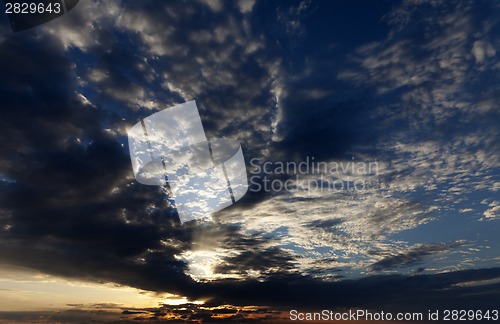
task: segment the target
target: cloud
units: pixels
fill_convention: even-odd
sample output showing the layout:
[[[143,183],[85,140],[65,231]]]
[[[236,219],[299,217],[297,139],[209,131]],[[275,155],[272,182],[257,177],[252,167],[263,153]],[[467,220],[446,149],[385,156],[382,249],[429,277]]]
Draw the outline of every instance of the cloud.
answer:
[[[497,219],[500,215],[500,207],[499,202],[495,200],[490,203],[489,203],[486,201],[481,202],[481,203],[487,204],[490,208],[484,211],[483,213],[484,217],[488,220],[493,220]]]
[[[479,63],[483,63],[484,59],[490,57],[494,57],[496,53],[495,49],[492,46],[492,45],[484,41],[480,40],[474,42],[472,50],[472,53],[478,64]]]
[[[242,24],[230,16],[214,24],[215,36],[208,52],[205,39],[193,37],[191,44],[173,49],[171,44],[201,30],[186,29],[189,17],[177,17],[175,7],[163,7],[179,25],[177,29],[165,23],[165,18],[145,6],[124,10],[113,5],[99,6],[95,3],[79,6],[70,19],[63,20],[17,37],[8,34],[0,45],[1,69],[12,76],[10,84],[2,84],[2,140],[10,144],[2,147],[1,176],[1,222],[0,257],[3,263],[34,269],[55,275],[99,282],[113,282],[154,291],[184,292],[187,296],[197,284],[186,273],[188,268],[185,262],[176,258],[191,248],[191,237],[196,224],[181,226],[177,221],[175,212],[165,199],[161,189],[137,185],[132,177],[127,149],[124,145],[127,128],[153,109],[162,109],[168,103],[186,96],[203,97],[205,127],[209,134],[219,131],[223,134],[237,133],[242,136],[253,133],[255,125],[260,130],[270,127],[260,119],[265,110],[269,73],[275,73],[276,64],[267,60],[262,49],[262,37],[253,33],[247,22]],[[223,98],[210,94],[221,87],[235,90],[236,96]],[[171,56],[183,57],[177,52],[186,50],[193,54],[173,66]],[[268,134],[256,135],[250,138],[259,144]],[[162,26],[163,33],[152,38],[151,32]],[[243,113],[247,106],[254,106],[254,110]],[[236,100],[243,94],[247,101]],[[241,68],[249,72],[242,77]],[[257,249],[252,258],[259,258]],[[235,232],[233,240],[240,241]],[[192,5],[184,10],[195,10]],[[172,83],[174,88],[164,88]]]
[[[393,269],[397,267],[401,267],[408,266],[420,263],[423,259],[423,258],[431,256],[439,253],[448,252],[453,249],[462,245],[465,242],[455,242],[450,244],[442,243],[423,244],[412,247],[407,251],[393,255],[386,256],[382,260],[378,261],[371,266],[372,270],[378,271],[388,269]]]
[[[223,283],[207,286],[212,295],[219,296],[204,305],[183,304],[176,307],[166,305],[159,308],[133,309],[125,309],[118,313],[109,308],[102,309],[102,305],[95,305],[99,311],[77,308],[60,312],[34,312],[30,313],[0,312],[0,319],[12,322],[28,323],[32,322],[41,323],[58,321],[71,322],[93,319],[100,322],[126,323],[140,320],[145,322],[172,319],[208,322],[212,321],[241,322],[245,320],[255,320],[288,318],[290,309],[298,308],[304,310],[330,309],[340,311],[350,308],[362,308],[387,312],[403,311],[417,311],[426,312],[430,309],[448,309],[452,307],[476,307],[487,309],[494,309],[496,300],[499,296],[498,289],[499,268],[492,268],[444,273],[436,275],[398,276],[379,276],[356,280],[349,280],[332,283],[319,282],[304,278],[284,277],[265,282]],[[268,306],[253,305],[253,301],[259,301],[261,305],[272,305]],[[482,286],[474,285],[478,282],[485,282]],[[232,305],[227,304],[228,299],[234,301]]]
[[[464,3],[457,6],[439,2],[416,4],[404,1],[401,6],[397,6],[386,16],[392,28],[387,39],[371,43],[358,48],[357,53],[352,55],[353,68],[346,68],[338,74],[339,78],[374,89],[381,104],[373,110],[373,116],[379,116],[384,129],[391,129],[390,135],[378,139],[378,147],[383,146],[390,161],[390,169],[384,170],[383,178],[395,180],[390,185],[397,189],[439,191],[442,195],[441,202],[455,200],[469,190],[495,191],[495,165],[498,161],[498,148],[495,139],[499,137],[499,133],[490,121],[498,115],[488,104],[498,86],[498,80],[490,81],[490,75],[496,68],[494,60],[486,60],[489,54],[493,59],[494,48],[487,39],[499,20],[487,12],[497,12],[496,5],[489,8]],[[427,13],[426,23],[420,20],[421,6],[425,6]],[[438,18],[438,11],[443,9],[444,15]],[[470,48],[475,48],[474,55],[470,55]],[[427,35],[422,38],[415,35]],[[475,61],[482,64],[477,66]]]
[[[484,61],[489,70],[478,69],[469,51],[475,40],[466,37],[472,30],[483,34],[487,28],[475,18],[484,14],[485,8],[468,4],[452,6],[444,3],[430,3],[426,23],[420,23],[421,5],[404,2],[401,6],[396,6],[388,17],[391,28],[386,39],[360,46],[349,54],[345,65],[323,61],[312,54],[307,58],[303,73],[296,73],[280,81],[280,93],[273,117],[272,157],[262,156],[263,160],[301,161],[312,156],[324,162],[343,162],[352,158],[364,160],[377,159],[380,164],[376,185],[363,192],[356,192],[351,196],[343,192],[285,191],[270,193],[256,193],[258,204],[227,210],[216,219],[224,224],[238,222],[246,233],[272,233],[276,240],[270,242],[271,246],[278,247],[295,256],[299,271],[312,275],[321,268],[323,272],[335,273],[340,269],[360,272],[378,262],[382,265],[400,261],[412,268],[421,258],[438,252],[424,251],[427,246],[416,242],[386,241],[391,236],[405,237],[400,233],[415,230],[422,225],[437,226],[443,210],[454,210],[454,202],[464,210],[467,193],[476,190],[489,197],[494,195],[496,179],[495,166],[498,159],[496,139],[499,134],[492,120],[498,117],[484,100],[492,97],[498,82],[488,83],[495,63]],[[433,272],[471,266],[465,261],[453,265],[444,257],[434,261]],[[496,18],[488,14],[486,20],[492,27]],[[275,175],[270,178],[283,181],[288,177]],[[323,96],[311,96],[317,89],[321,89]],[[451,256],[451,250],[442,249],[443,256]],[[469,253],[464,246],[456,246],[458,251]],[[303,179],[316,180],[315,175],[306,175]],[[476,210],[475,219],[480,220],[483,216]],[[480,84],[490,84],[483,91]],[[350,179],[365,179],[349,175]],[[387,270],[376,266],[377,271]],[[336,71],[338,78],[331,77]],[[433,31],[426,32],[430,25]]]
[[[162,238],[188,242],[187,232],[180,232],[175,220],[175,212],[162,200],[162,191],[133,184],[128,155],[118,137],[114,137],[106,128],[120,129],[124,122],[112,114],[82,102],[79,95],[77,81],[72,75],[75,66],[64,55],[64,47],[51,37],[34,37],[29,35],[20,38],[12,36],[0,45],[1,70],[12,75],[11,82],[1,86],[3,110],[2,127],[2,140],[9,144],[1,148],[2,160],[0,173],[12,181],[1,183],[0,201],[2,206],[0,219],[2,231],[0,241],[0,256],[2,263],[37,269],[51,274],[89,280],[115,282],[132,286],[143,286],[156,291],[157,280],[167,273],[178,278],[179,287],[190,284],[183,272],[184,265],[172,256],[181,248],[166,247],[162,245]],[[140,283],[134,281],[136,277],[151,278]],[[172,286],[163,288],[178,290]]]
[[[254,0],[238,0],[237,4],[239,8],[239,9],[243,14],[252,12],[252,10],[254,6],[256,1]]]
[[[454,272],[450,270],[475,267],[475,263],[452,258],[452,253],[481,255],[481,245],[475,251],[459,243],[420,243],[398,236],[440,219],[440,211],[473,209],[475,219],[497,219],[498,205],[488,200],[488,209],[479,211],[463,198],[471,192],[490,197],[498,190],[498,174],[497,80],[495,20],[494,12],[481,22],[477,8],[469,4],[430,3],[427,18],[421,21],[420,6],[405,2],[387,15],[390,28],[387,38],[351,48],[346,58],[332,59],[330,44],[306,53],[296,67],[278,46],[285,36],[268,32],[269,25],[253,21],[259,7],[248,1],[229,6],[219,1],[186,4],[127,1],[112,3],[83,2],[69,14],[30,33],[15,36],[2,32],[0,47],[0,68],[10,80],[0,86],[2,114],[0,140],[7,145],[0,146],[0,262],[34,269],[59,276],[99,282],[111,282],[158,292],[166,291],[214,303],[294,305],[351,307],[358,306],[392,306],[393,300],[403,300],[397,307],[426,300],[463,304],[470,300],[456,293],[472,292],[452,284],[498,277],[498,269],[483,269]],[[208,137],[223,136],[242,139],[246,157],[300,162],[308,156],[324,162],[379,161],[378,177],[355,174],[330,175],[329,180],[365,180],[371,185],[361,192],[301,190],[294,179],[295,191],[252,192],[235,205],[213,216],[213,224],[180,224],[162,189],[138,185],[133,179],[126,143],[127,128],[160,109],[196,98]],[[287,38],[307,37],[307,16],[315,10],[307,0],[293,6],[276,8],[266,18],[278,21]],[[179,311],[165,308],[146,312],[154,319],[174,313],[185,319]],[[477,304],[498,295],[497,289],[473,290],[480,295]],[[437,256],[424,276],[402,276],[420,271],[425,260]],[[376,276],[376,272],[398,271],[399,276]],[[319,180],[316,174],[306,174],[302,180]],[[64,321],[67,312],[47,318]],[[272,179],[289,180],[291,175],[274,175]],[[212,313],[233,313],[232,307]],[[208,318],[208,310],[202,310],[201,318]]]
[[[430,307],[437,309],[447,308],[451,305],[465,305],[471,302],[480,306],[479,301],[467,297],[468,288],[458,285],[460,283],[498,278],[498,268],[461,271],[430,275],[403,276],[399,275],[383,276],[374,276],[356,280],[345,280],[334,282],[323,282],[306,278],[298,278],[291,276],[277,277],[273,280],[262,282],[244,282],[224,288],[209,304],[217,305],[231,299],[235,304],[246,305],[255,300],[259,300],[261,304],[272,305],[289,309],[294,307],[309,308],[323,308],[360,307],[364,308],[381,309],[388,311],[395,309],[426,309]],[[477,298],[489,305],[493,305],[495,296],[498,296],[497,284],[493,283],[485,289],[470,287],[478,293]],[[212,285],[213,292],[218,294],[218,285]]]
[[[219,12],[222,10],[223,6],[223,2],[220,0],[201,0],[200,3],[202,3],[206,5],[212,10],[215,12]]]
[[[277,17],[278,21],[282,23],[285,28],[287,33],[292,36],[303,35],[307,32],[304,26],[301,22],[302,19],[311,12],[310,8],[311,4],[311,0],[302,0],[297,6],[293,6],[286,8],[278,8],[277,13]]]

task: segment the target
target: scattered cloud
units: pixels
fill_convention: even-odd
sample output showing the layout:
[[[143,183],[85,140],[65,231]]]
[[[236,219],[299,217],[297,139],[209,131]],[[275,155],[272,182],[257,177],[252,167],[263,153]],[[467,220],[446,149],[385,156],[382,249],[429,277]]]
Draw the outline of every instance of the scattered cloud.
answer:
[[[308,18],[320,8],[309,0],[273,9],[262,21],[273,21],[277,33],[270,33],[266,24],[255,21],[261,3],[241,0],[229,6],[227,2],[210,0],[190,3],[171,2],[153,5],[151,1],[84,2],[65,16],[30,32],[16,35],[0,30],[0,69],[10,80],[0,85],[2,111],[0,161],[0,262],[70,279],[117,284],[204,301],[207,305],[122,310],[116,305],[72,305],[78,310],[33,314],[49,322],[76,320],[95,314],[79,308],[105,308],[110,320],[158,319],[203,320],[226,317],[236,321],[280,315],[283,307],[310,301],[309,308],[318,305],[345,307],[410,305],[424,296],[431,301],[465,303],[470,300],[457,293],[477,293],[481,302],[499,295],[495,285],[481,291],[459,285],[465,282],[498,279],[498,269],[477,269],[479,262],[489,268],[499,261],[484,254],[487,246],[477,238],[435,230],[424,236],[418,234],[423,227],[449,228],[446,222],[471,222],[473,229],[493,224],[500,217],[498,201],[492,199],[498,190],[499,141],[498,114],[498,6],[490,4],[402,1],[384,18],[390,29],[383,39],[353,45],[344,56],[328,43],[305,49],[294,44],[295,55],[284,55],[283,43],[292,38],[298,43],[308,34]],[[133,179],[126,143],[127,129],[146,116],[174,104],[196,98],[207,137],[233,137],[241,140],[246,158],[299,162],[310,156],[321,162],[378,161],[378,175],[349,173],[328,176],[328,180],[362,181],[369,185],[361,191],[300,189],[300,182],[289,175],[272,175],[271,180],[291,180],[293,191],[250,192],[237,204],[214,215],[211,224],[193,222],[181,225],[162,188],[138,185]],[[1,313],[0,318],[32,320],[17,313]],[[305,174],[301,181],[318,181],[318,174]],[[258,303],[272,307],[244,308]],[[456,235],[445,241],[440,235]],[[229,303],[236,306],[212,307]]]

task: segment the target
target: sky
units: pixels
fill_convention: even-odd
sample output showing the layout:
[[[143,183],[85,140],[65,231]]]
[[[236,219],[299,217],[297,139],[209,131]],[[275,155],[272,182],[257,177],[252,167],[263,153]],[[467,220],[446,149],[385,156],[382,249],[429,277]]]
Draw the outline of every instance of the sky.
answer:
[[[24,323],[83,322],[288,322],[290,309],[309,311],[328,309],[338,312],[359,309],[396,312],[453,309],[494,310],[500,302],[500,125],[500,4],[494,1],[276,1],[250,0],[148,1],[82,1],[59,18],[23,31],[13,32],[6,15],[0,15],[0,209],[0,321]],[[250,186],[244,197],[227,208],[192,222],[181,222],[167,187],[140,184],[133,176],[127,132],[141,120],[164,109],[195,99],[207,138],[229,138],[240,142]],[[306,172],[283,170],[285,165],[310,165]]]

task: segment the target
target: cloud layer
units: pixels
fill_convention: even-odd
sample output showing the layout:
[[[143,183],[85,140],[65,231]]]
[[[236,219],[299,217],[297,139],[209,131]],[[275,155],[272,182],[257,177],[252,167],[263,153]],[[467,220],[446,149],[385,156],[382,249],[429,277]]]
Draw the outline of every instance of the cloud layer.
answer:
[[[205,1],[193,2],[114,1],[108,2],[82,2],[66,16],[26,33],[13,34],[4,25],[0,37],[0,69],[6,77],[0,85],[0,157],[0,262],[37,270],[59,276],[124,285],[157,292],[169,292],[215,303],[296,305],[311,297],[311,306],[319,300],[336,307],[376,306],[383,296],[386,306],[405,292],[417,296],[462,282],[498,278],[498,240],[494,235],[499,217],[498,190],[499,141],[498,118],[498,5],[491,3],[403,2],[390,8],[382,20],[383,32],[345,45],[312,32],[325,4],[303,1],[291,4],[248,1]],[[240,139],[247,160],[300,162],[311,156],[322,162],[378,161],[377,175],[347,173],[328,175],[330,180],[362,181],[370,184],[360,192],[304,190],[250,192],[237,204],[213,216],[212,222],[180,224],[163,188],[139,185],[133,178],[127,144],[127,130],[142,119],[173,104],[196,99],[207,136]],[[297,184],[291,175],[275,174],[271,178]],[[448,299],[452,294],[435,292],[428,300]],[[489,287],[481,292],[484,301],[496,294]],[[318,174],[303,174],[302,180],[318,181]]]

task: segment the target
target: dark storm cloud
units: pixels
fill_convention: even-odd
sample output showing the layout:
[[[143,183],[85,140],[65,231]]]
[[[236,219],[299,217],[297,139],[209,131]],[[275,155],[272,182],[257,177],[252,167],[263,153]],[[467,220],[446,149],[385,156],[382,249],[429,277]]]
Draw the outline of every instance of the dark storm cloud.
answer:
[[[78,88],[72,72],[72,62],[65,57],[61,44],[50,37],[16,36],[7,37],[0,45],[1,70],[9,76],[1,85],[0,94],[2,111],[1,126],[1,176],[10,181],[2,181],[0,194],[1,214],[0,258],[3,263],[18,265],[57,275],[101,281],[110,281],[151,290],[177,290],[191,283],[184,273],[185,265],[172,256],[185,248],[190,236],[189,227],[180,228],[174,211],[166,205],[162,192],[157,188],[137,185],[132,179],[128,155],[120,143],[105,130],[104,124],[121,127],[122,121],[112,114],[85,103],[77,93]],[[176,247],[162,245],[161,239],[177,241]]]
[[[339,225],[343,223],[344,222],[340,219],[330,219],[326,220],[317,220],[311,221],[308,225],[308,226],[313,228],[328,229],[332,229]]]
[[[349,150],[353,148],[353,142],[356,136],[360,135],[357,130],[361,130],[363,125],[356,124],[358,118],[357,113],[362,113],[355,103],[327,103],[323,102],[315,103],[292,99],[293,103],[289,103],[287,110],[291,116],[286,116],[281,125],[285,129],[291,130],[285,136],[283,140],[277,145],[283,150],[287,152],[287,156],[294,156],[297,160],[304,159],[304,156],[313,156],[322,160],[334,157],[339,158],[347,157]]]
[[[288,276],[276,277],[264,282],[255,282],[249,281],[231,284],[217,283],[209,286],[215,296],[208,304],[218,305],[230,302],[236,305],[250,305],[256,301],[260,304],[286,307],[320,308],[325,307],[335,308],[348,307],[363,307],[387,310],[407,308],[412,309],[436,309],[449,306],[465,306],[469,303],[469,308],[484,308],[493,307],[499,295],[498,284],[494,284],[482,286],[461,286],[462,283],[473,282],[500,278],[500,268],[468,270],[432,275],[403,276],[399,275],[387,276],[373,276],[357,280],[345,280],[333,282],[324,282],[304,277]],[[468,295],[474,292],[476,296]]]
[[[331,77],[339,67],[329,61],[324,64],[314,64],[311,68],[315,70],[314,74],[300,78],[296,81],[288,83],[285,87],[289,93],[280,103],[281,117],[276,130],[279,140],[275,145],[278,154],[285,158],[297,160],[304,160],[306,156],[314,157],[319,160],[327,160],[333,158],[350,158],[361,145],[369,149],[373,153],[378,134],[373,126],[376,120],[371,118],[371,113],[374,108],[371,102],[369,93],[356,93],[350,98],[346,95],[353,90],[348,89],[347,85]]]
[[[0,319],[25,323],[64,321],[69,322],[93,319],[100,322],[110,321],[127,323],[139,320],[146,322],[155,322],[175,315],[181,323],[187,320],[204,320],[201,322],[240,322],[254,318],[258,315],[263,315],[270,319],[276,319],[282,311],[287,316],[290,309],[311,310],[318,311],[322,309],[341,310],[348,308],[361,308],[386,312],[407,311],[419,311],[425,313],[429,310],[446,309],[452,308],[481,310],[496,309],[496,302],[500,296],[499,284],[473,285],[480,282],[500,278],[500,268],[469,270],[430,275],[404,276],[377,276],[356,280],[346,280],[338,282],[324,282],[291,276],[283,277],[263,282],[252,281],[240,282],[220,282],[199,287],[196,294],[216,296],[203,306],[189,304],[176,306],[166,306],[155,309],[136,309],[124,310],[119,319],[112,312],[90,310],[88,308],[100,310],[101,306],[89,307],[84,311],[78,309],[55,313],[47,312],[0,312]],[[257,303],[268,307],[252,308],[244,307]],[[218,319],[211,315],[234,315],[224,319]],[[229,303],[236,306],[211,307]]]
[[[373,264],[371,267],[372,270],[377,271],[402,267],[410,266],[421,263],[425,257],[428,257],[440,253],[448,252],[460,246],[464,245],[464,242],[455,242],[451,243],[439,243],[425,244],[419,245],[412,247],[407,251],[393,255],[388,256]]]
[[[273,247],[269,248],[264,247],[262,243],[256,246],[236,249],[239,253],[235,256],[226,257],[221,263],[217,265],[214,271],[221,274],[244,275],[251,271],[257,271],[261,277],[267,277],[275,273],[280,273],[294,272],[295,267],[293,262],[296,259],[288,253],[278,248]]]

